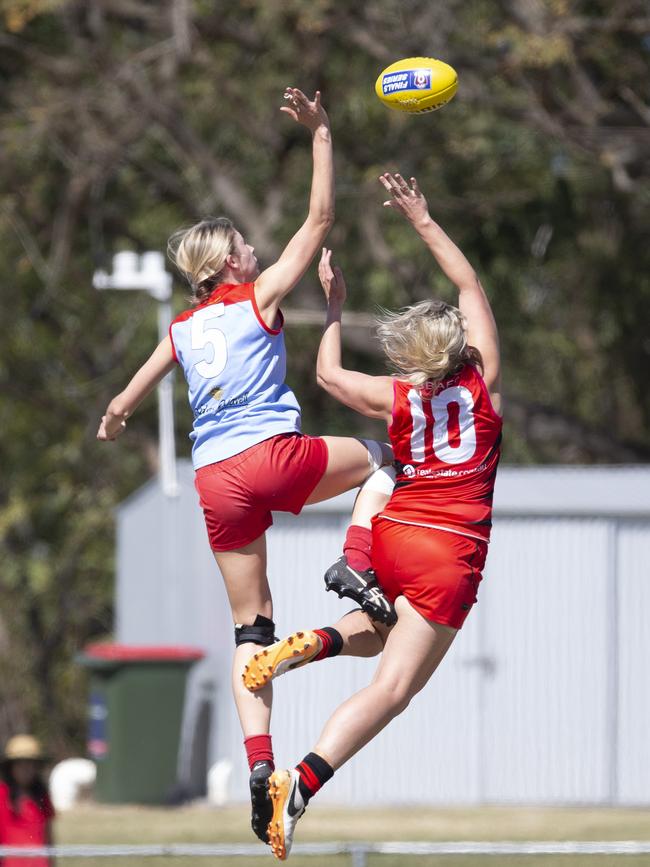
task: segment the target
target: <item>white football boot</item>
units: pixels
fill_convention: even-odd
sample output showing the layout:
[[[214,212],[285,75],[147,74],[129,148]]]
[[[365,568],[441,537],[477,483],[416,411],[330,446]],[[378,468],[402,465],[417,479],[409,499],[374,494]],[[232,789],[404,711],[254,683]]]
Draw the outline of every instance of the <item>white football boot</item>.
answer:
[[[300,775],[296,769],[274,771],[269,780],[269,792],[273,805],[273,815],[268,827],[268,836],[274,857],[279,860],[283,861],[287,859],[291,851],[296,823],[305,811],[306,805],[300,791],[299,784]]]

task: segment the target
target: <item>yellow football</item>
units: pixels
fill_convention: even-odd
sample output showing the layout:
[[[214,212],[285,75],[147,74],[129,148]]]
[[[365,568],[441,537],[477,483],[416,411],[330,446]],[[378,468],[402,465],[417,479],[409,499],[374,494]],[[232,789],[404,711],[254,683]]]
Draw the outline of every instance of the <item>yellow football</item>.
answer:
[[[379,99],[389,108],[410,113],[423,113],[437,110],[451,100],[456,92],[458,83],[456,71],[448,64],[436,59],[423,57],[415,57],[397,61],[382,71],[375,83],[375,91]]]

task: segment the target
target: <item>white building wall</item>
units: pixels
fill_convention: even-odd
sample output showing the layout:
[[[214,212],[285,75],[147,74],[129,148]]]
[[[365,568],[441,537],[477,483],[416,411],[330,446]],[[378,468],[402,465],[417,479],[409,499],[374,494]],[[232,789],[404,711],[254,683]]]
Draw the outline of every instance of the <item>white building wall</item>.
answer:
[[[616,801],[625,804],[646,804],[650,802],[650,535],[648,523],[639,521],[624,524],[618,528],[617,567],[619,578],[615,603],[618,611],[617,652],[615,659],[617,682],[617,724],[613,731],[616,758],[615,791]]]
[[[650,803],[650,677],[650,631],[646,627],[650,605],[650,505],[642,497],[650,470],[580,470],[502,469],[495,501],[495,528],[479,602],[435,676],[402,717],[395,721],[323,790],[321,801],[359,803]],[[239,728],[229,690],[232,626],[222,583],[208,546],[189,467],[181,466],[182,494],[178,500],[164,500],[154,482],[126,502],[118,512],[117,640],[132,643],[186,643],[206,648],[209,657],[192,673],[185,739],[190,743],[198,700],[208,698],[214,702],[208,761],[229,757],[233,764],[232,797],[240,801],[247,797],[247,773]],[[277,515],[268,537],[269,567],[278,633],[332,623],[352,605],[324,592],[322,572],[339,554],[352,496],[305,510],[301,516]],[[278,764],[295,763],[312,747],[328,714],[344,699],[369,681],[377,661],[339,658],[303,668],[276,681],[273,726],[274,747]],[[596,490],[607,490],[608,513],[600,513]],[[637,484],[627,497],[619,488]]]
[[[608,646],[608,522],[602,519],[503,519],[495,527],[483,597],[474,613],[481,624],[484,639],[483,652],[492,664],[483,684],[483,801],[563,802],[603,802],[608,800],[607,734],[608,660],[613,649]]]

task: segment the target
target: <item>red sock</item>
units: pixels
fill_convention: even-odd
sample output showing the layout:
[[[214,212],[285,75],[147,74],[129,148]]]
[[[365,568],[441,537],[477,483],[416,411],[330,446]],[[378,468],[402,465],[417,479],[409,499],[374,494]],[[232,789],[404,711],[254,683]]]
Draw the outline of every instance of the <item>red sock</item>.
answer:
[[[244,745],[246,750],[250,771],[256,763],[260,761],[268,761],[275,769],[271,735],[267,734],[261,734],[244,738]]]
[[[372,531],[368,528],[363,527],[356,525],[350,525],[347,532],[343,548],[348,564],[354,569],[358,571],[364,571],[371,568],[371,559]]]

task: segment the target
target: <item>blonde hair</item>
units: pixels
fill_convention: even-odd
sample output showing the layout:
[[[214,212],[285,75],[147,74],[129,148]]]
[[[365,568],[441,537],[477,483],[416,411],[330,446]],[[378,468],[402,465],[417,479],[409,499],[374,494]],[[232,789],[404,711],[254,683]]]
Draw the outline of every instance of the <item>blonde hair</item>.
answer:
[[[175,231],[169,239],[167,247],[169,257],[189,283],[192,289],[192,301],[197,304],[207,299],[212,291],[226,263],[227,256],[232,253],[236,230],[232,222],[226,217],[210,217],[204,219],[192,227]]]
[[[464,318],[459,309],[442,301],[430,300],[406,307],[396,313],[385,311],[379,321],[377,332],[382,348],[392,365],[397,376],[406,380],[420,388],[429,382],[438,382],[461,368],[464,364],[480,362],[480,356],[473,347],[468,346]]]

